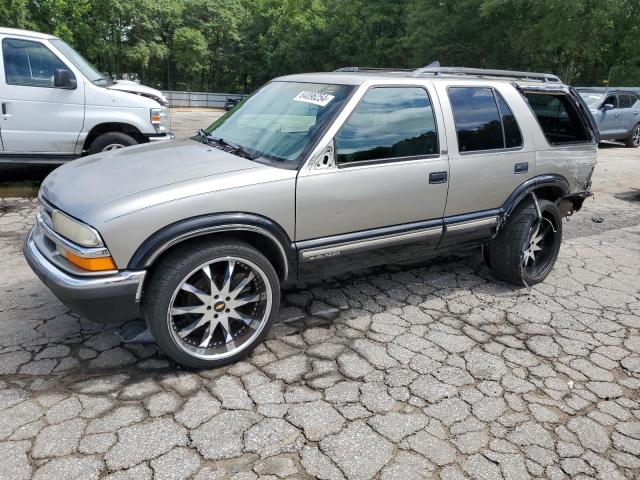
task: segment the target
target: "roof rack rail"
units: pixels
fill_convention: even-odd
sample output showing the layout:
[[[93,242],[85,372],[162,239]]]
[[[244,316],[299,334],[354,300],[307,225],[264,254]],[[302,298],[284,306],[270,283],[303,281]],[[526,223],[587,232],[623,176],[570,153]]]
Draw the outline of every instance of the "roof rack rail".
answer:
[[[417,69],[412,72],[412,76],[416,77],[426,75],[431,75],[435,76],[442,75],[453,75],[472,76],[487,77],[510,78],[531,80],[554,83],[562,83],[561,79],[554,74],[530,72],[486,69],[458,67],[441,67],[437,61],[427,66]]]
[[[334,72],[349,72],[353,73],[360,72],[413,72],[415,69],[397,68],[388,68],[366,67],[351,66],[347,67],[344,67],[334,70]]]

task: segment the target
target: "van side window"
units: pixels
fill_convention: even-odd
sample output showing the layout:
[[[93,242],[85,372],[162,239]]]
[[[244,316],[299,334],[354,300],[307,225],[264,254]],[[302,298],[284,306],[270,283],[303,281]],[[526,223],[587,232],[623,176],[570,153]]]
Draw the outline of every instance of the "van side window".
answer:
[[[496,91],[495,93],[501,117],[505,140],[505,148],[514,148],[521,147],[523,143],[522,135],[514,115],[501,95]]]
[[[438,154],[439,150],[435,117],[430,99],[426,91],[419,87],[376,87],[367,92],[335,138],[337,158],[339,164],[431,155]]]
[[[63,69],[67,68],[64,63],[55,56],[52,51],[42,44],[38,42],[16,39],[10,39],[8,38],[3,40],[2,47],[4,67],[6,83],[9,85],[16,85],[42,87],[54,87],[54,76],[56,69]]]
[[[450,87],[448,92],[454,117],[458,140],[459,152],[465,152],[500,149],[504,149],[504,141],[499,111],[491,87]]]
[[[590,137],[586,128],[577,110],[569,96],[564,93],[529,91],[524,93],[530,106],[537,118],[543,132],[549,143],[553,145],[557,145],[586,142],[590,141]]]

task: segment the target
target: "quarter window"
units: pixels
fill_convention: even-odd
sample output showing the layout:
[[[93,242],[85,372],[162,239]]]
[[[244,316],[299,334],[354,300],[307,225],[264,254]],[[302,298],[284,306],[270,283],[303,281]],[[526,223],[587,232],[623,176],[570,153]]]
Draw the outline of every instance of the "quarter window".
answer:
[[[505,148],[514,148],[522,146],[523,142],[521,133],[515,117],[503,98],[498,92],[495,92],[501,117],[504,134],[505,144]]]
[[[52,51],[42,44],[37,42],[15,39],[4,39],[2,43],[2,48],[6,83],[10,85],[17,85],[43,87],[54,87],[54,74],[57,69],[66,69],[65,64],[54,55]]]
[[[589,135],[584,123],[569,96],[563,93],[540,92],[528,91],[525,95],[533,111],[536,116],[544,134],[550,144],[555,145],[586,142],[590,140]]]
[[[438,144],[436,124],[431,102],[426,91],[418,87],[378,87],[369,91],[360,102],[335,138],[338,163],[343,164],[358,162],[432,155],[438,153]]]
[[[488,87],[451,87],[448,91],[454,117],[458,140],[459,152],[467,152],[500,149],[505,148],[505,144],[500,115],[494,94],[492,89]],[[512,112],[507,108],[504,113],[508,116]]]

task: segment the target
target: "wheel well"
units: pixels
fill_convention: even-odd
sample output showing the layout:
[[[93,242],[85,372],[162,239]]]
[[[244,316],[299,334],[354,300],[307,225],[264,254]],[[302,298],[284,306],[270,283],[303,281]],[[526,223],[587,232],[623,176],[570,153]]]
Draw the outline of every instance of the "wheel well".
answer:
[[[84,142],[83,151],[88,150],[93,141],[102,134],[112,132],[120,132],[125,133],[133,137],[140,143],[144,143],[149,140],[135,127],[129,124],[123,123],[112,122],[110,123],[102,123],[92,128]]]
[[[538,188],[534,189],[533,191],[539,199],[543,199],[548,200],[552,202],[558,202],[562,198],[564,194],[563,190],[559,187],[555,186],[545,186]]]
[[[285,280],[287,276],[287,261],[283,256],[278,246],[269,238],[259,233],[251,231],[223,231],[209,233],[190,238],[173,245],[157,257],[149,268],[150,273],[159,262],[158,261],[180,248],[184,248],[194,244],[209,240],[214,241],[219,239],[234,240],[238,240],[247,243],[255,248],[267,258],[276,271],[280,280]]]

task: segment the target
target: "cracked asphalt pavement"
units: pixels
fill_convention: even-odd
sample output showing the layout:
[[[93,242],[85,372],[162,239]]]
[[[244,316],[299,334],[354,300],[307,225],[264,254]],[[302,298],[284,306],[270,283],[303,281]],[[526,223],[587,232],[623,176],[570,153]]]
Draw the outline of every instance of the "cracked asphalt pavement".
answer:
[[[602,150],[596,178],[596,199],[565,226],[567,234],[554,270],[545,282],[529,290],[495,282],[477,252],[416,265],[391,266],[284,291],[280,319],[266,340],[247,360],[225,368],[193,372],[180,369],[159,353],[154,344],[121,342],[136,323],[100,325],[84,321],[64,307],[30,271],[21,255],[21,242],[34,217],[34,199],[0,199],[0,479],[224,479],[286,478],[357,479],[469,478],[478,479],[576,478],[627,479],[640,477],[640,205],[635,198],[640,177],[640,152],[614,148]],[[594,215],[605,217],[601,224],[590,221]]]

